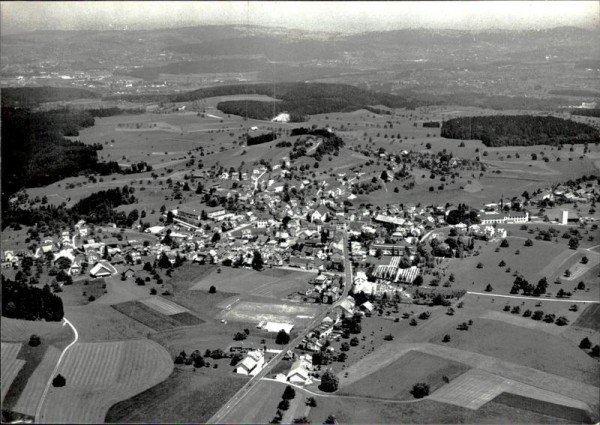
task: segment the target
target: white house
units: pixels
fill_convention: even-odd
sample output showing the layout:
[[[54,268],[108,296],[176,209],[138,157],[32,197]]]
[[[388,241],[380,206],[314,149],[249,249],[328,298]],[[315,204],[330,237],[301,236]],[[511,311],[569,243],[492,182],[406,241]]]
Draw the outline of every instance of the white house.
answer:
[[[264,364],[264,354],[260,351],[250,351],[244,359],[236,365],[235,372],[239,374],[254,376],[260,372]]]
[[[110,268],[106,265],[102,263],[97,263],[90,271],[90,275],[93,277],[108,277],[112,275],[112,272]]]

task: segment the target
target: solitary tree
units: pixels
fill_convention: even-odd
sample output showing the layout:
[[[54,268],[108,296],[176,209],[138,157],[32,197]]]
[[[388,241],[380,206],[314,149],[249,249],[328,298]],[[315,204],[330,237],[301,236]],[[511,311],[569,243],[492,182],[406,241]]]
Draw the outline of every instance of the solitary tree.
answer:
[[[587,338],[589,337],[586,337],[582,339],[579,345],[579,348],[584,349],[589,349],[591,346],[591,341]]]
[[[291,400],[291,399],[295,398],[296,393],[294,389],[291,386],[287,385],[282,396],[283,399]]]
[[[41,344],[41,340],[39,336],[34,334],[33,333],[30,337],[29,344],[30,346],[35,347]]]
[[[213,285],[211,285],[209,289],[209,293],[212,294],[216,293],[216,287]]]
[[[422,398],[428,395],[429,395],[429,385],[425,383],[418,383],[414,385],[413,384],[413,388],[411,392],[414,398]]]
[[[443,342],[445,343],[450,342],[451,338],[450,335],[446,334],[443,338]]]
[[[339,380],[332,370],[328,368],[328,370],[324,372],[321,378],[321,384],[319,387],[322,391],[327,392],[335,392],[338,388]]]
[[[289,343],[290,338],[289,334],[286,333],[283,329],[278,332],[278,333],[275,340],[276,344],[283,345],[285,345]]]
[[[264,263],[261,253],[257,250],[253,252],[255,253],[254,254],[252,262],[252,268],[256,270],[262,270]]]
[[[486,292],[492,292],[493,290],[493,286],[492,288],[491,284],[488,284],[485,289]]]
[[[59,374],[53,379],[52,384],[55,387],[62,387],[66,385],[66,379],[60,374]]]

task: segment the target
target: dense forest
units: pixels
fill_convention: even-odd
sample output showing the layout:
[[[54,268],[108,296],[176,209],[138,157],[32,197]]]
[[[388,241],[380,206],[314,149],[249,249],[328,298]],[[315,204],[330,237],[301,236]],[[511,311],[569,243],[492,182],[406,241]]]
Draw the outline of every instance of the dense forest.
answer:
[[[10,318],[32,320],[61,321],[64,315],[62,299],[52,293],[49,286],[45,285],[43,289],[31,286],[25,283],[13,281],[2,276],[2,316]]]
[[[388,94],[367,91],[353,86],[338,84],[312,83],[294,83],[292,84],[261,84],[237,86],[239,91],[229,94],[262,94],[281,99],[281,102],[241,101],[226,101],[218,104],[218,109],[225,113],[234,114],[262,120],[270,120],[274,113],[285,112],[289,113],[292,121],[304,121],[308,115],[338,112],[351,112],[372,105],[381,105],[392,108],[415,108],[423,103]],[[206,95],[205,88],[187,94],[190,98]],[[178,100],[184,100],[181,96]]]
[[[77,136],[80,128],[94,126],[94,118],[86,111],[67,111],[63,110],[44,112],[32,112],[25,109],[8,108],[2,107],[1,152],[2,160],[3,204],[7,197],[21,188],[44,186],[70,176],[78,175],[83,172],[92,172],[104,175],[122,171],[116,162],[98,163],[97,150],[102,149],[102,145],[87,145],[78,141],[67,140],[64,136]]]
[[[253,137],[248,137],[247,140],[247,146],[251,146],[266,143],[273,141],[277,139],[277,135],[274,133],[269,133],[265,134]]]
[[[344,146],[345,142],[338,136],[334,133],[326,129],[312,129],[302,127],[293,129],[290,134],[291,136],[310,135],[320,137],[322,138],[321,142],[317,147],[314,154],[310,155],[318,161],[321,161],[324,155],[338,155],[340,148]],[[290,153],[290,159],[293,160],[306,155],[306,145],[302,140],[298,140],[294,144],[292,151]]]
[[[594,117],[600,117],[600,111],[599,107],[594,109],[574,109],[570,110],[571,115],[587,116]]]
[[[525,146],[545,144],[550,145],[556,145],[564,143],[583,143],[600,141],[600,133],[594,128],[585,124],[550,116],[498,116],[465,117],[452,119],[444,122],[440,136],[453,139],[479,139],[487,146],[493,147],[504,146]]]
[[[70,100],[86,98],[100,98],[99,94],[89,90],[77,88],[43,87],[3,87],[1,95],[3,107],[32,107],[47,102],[65,101]]]
[[[70,209],[63,206],[44,205],[39,208],[32,209],[10,208],[4,209],[2,219],[2,230],[8,226],[22,225],[31,226],[42,223],[50,224],[58,229],[71,226],[81,219],[93,224],[101,224],[114,223],[119,226],[131,226],[137,218],[114,210],[117,206],[134,204],[137,200],[134,196],[135,188],[125,187],[100,191],[83,198]]]

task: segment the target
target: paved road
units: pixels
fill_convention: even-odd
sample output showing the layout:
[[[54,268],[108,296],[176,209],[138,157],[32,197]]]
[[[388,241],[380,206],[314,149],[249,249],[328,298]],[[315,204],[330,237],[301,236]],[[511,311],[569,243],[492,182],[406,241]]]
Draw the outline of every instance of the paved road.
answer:
[[[50,388],[52,381],[56,375],[61,362],[69,348],[73,346],[78,340],[79,335],[76,329],[70,321],[65,317],[63,319],[64,321],[63,326],[67,324],[70,326],[74,333],[74,339],[69,345],[65,347],[61,353],[59,358],[53,371],[49,378],[43,393],[41,397],[36,410],[35,419],[35,423],[43,423],[40,416],[44,401]]]
[[[482,296],[495,297],[515,299],[522,300],[531,300],[555,302],[581,303],[600,304],[600,301],[590,300],[579,300],[567,298],[556,299],[556,298],[537,297],[533,297],[510,295],[502,295],[490,293],[486,293],[476,292],[467,291],[467,294]]]
[[[245,396],[249,394],[259,382],[269,374],[272,369],[283,357],[288,350],[291,350],[298,346],[304,337],[311,331],[319,325],[326,316],[346,298],[352,283],[352,271],[348,253],[348,237],[346,227],[343,236],[344,259],[345,259],[344,269],[345,282],[342,296],[336,302],[329,306],[322,312],[317,315],[310,321],[302,332],[285,346],[280,353],[276,354],[264,367],[257,375],[253,377],[226,403],[206,422],[208,423],[223,423],[225,418]]]

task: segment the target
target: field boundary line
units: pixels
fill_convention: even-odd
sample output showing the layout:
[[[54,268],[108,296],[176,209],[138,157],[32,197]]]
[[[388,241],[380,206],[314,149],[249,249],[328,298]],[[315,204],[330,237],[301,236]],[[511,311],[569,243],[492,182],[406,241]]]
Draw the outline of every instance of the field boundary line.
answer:
[[[561,299],[549,298],[535,297],[519,296],[505,295],[486,293],[467,291],[467,294],[476,295],[486,296],[491,297],[497,297],[514,299],[525,300],[533,300],[555,302],[560,302],[581,303],[600,304],[600,301],[592,300]]]
[[[39,423],[40,419],[40,416],[44,400],[50,388],[51,383],[58,370],[62,360],[67,352],[73,345],[77,343],[79,337],[78,333],[76,329],[70,321],[65,317],[63,317],[64,322],[63,327],[66,323],[70,326],[74,333],[74,339],[69,345],[65,347],[61,353],[53,371],[49,378],[43,393],[38,404],[34,418],[35,423]]]

